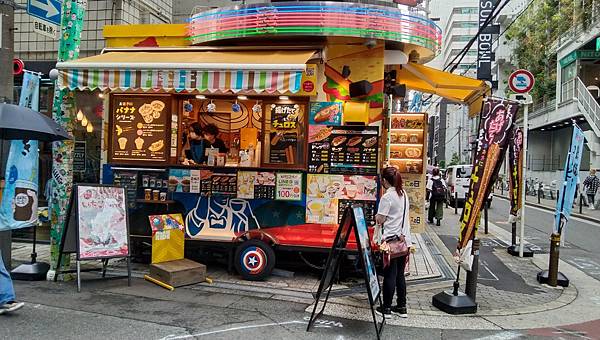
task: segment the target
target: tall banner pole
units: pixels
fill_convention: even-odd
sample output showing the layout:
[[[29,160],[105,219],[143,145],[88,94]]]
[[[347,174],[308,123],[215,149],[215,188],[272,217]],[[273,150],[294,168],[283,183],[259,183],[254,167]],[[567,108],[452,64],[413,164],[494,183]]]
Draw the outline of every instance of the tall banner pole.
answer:
[[[74,144],[72,140],[53,143],[53,160],[51,184],[52,191],[50,204],[51,216],[51,270],[48,274],[48,279],[53,279],[57,267],[70,264],[68,260],[60,264],[57,263],[60,243],[67,218],[67,210],[73,182],[73,160]],[[63,0],[62,5],[62,13],[57,62],[63,62],[73,60],[79,57],[81,38],[84,22],[85,10],[87,6],[87,0]],[[60,89],[57,82],[55,86],[53,105],[53,119],[68,132],[72,135],[75,123],[76,111],[74,93],[67,88]]]
[[[523,137],[523,146],[522,151],[523,155],[522,170],[522,183],[521,198],[522,206],[520,210],[520,226],[519,249],[519,257],[524,257],[524,240],[525,218],[525,203],[526,187],[525,185],[527,177],[527,167],[528,133],[528,118],[529,104],[524,104]]]

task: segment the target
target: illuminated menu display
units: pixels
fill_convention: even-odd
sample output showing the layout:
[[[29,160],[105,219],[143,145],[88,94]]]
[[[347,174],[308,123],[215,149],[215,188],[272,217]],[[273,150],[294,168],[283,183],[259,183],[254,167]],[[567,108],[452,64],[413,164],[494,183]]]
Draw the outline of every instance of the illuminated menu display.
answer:
[[[111,137],[110,157],[114,161],[155,162],[165,162],[168,158],[168,138],[167,123],[170,116],[170,98],[166,96],[120,96],[116,95],[112,97],[111,113],[112,117],[110,129]]]

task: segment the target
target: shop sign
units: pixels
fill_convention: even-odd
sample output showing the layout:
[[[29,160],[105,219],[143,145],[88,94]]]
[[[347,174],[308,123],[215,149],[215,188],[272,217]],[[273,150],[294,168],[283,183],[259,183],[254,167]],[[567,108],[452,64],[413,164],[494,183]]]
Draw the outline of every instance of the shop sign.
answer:
[[[170,117],[170,98],[165,96],[112,96],[112,113],[110,130],[111,136],[111,146],[109,154],[112,161],[155,162],[167,162],[169,143],[171,136],[167,128],[167,122]]]
[[[300,201],[302,197],[302,173],[277,173],[276,192],[276,200]]]
[[[317,96],[317,64],[306,64],[306,70],[302,73],[300,90],[297,95],[308,96]]]
[[[73,171],[76,172],[85,172],[86,168],[86,141],[76,141],[74,142],[73,165]]]
[[[492,46],[492,33],[483,31],[478,36],[477,75],[477,79],[492,81],[491,64],[493,59]],[[499,0],[479,0],[479,27],[480,30],[492,12],[495,4]]]
[[[573,62],[578,59],[600,59],[600,51],[590,50],[577,50],[579,51],[574,51],[569,54],[560,60],[560,64],[563,68],[567,66]]]
[[[309,112],[309,124],[314,125],[328,125],[339,126],[342,122],[343,106],[343,102],[311,102]]]

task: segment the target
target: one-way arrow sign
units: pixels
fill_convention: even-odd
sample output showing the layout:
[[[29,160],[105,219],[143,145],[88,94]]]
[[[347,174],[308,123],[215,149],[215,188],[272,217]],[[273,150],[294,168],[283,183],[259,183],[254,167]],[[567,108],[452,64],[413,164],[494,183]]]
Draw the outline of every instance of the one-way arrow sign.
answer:
[[[56,25],[60,25],[61,16],[60,18],[61,10],[61,1],[57,0],[28,0],[27,12],[31,15],[45,21]]]

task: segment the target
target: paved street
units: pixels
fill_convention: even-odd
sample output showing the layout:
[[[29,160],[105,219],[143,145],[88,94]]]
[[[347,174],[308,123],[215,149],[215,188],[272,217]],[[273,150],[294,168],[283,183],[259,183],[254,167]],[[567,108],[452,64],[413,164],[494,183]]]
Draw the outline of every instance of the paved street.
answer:
[[[565,245],[560,250],[561,259],[573,265],[596,279],[600,280],[600,249],[597,242],[600,238],[600,224],[594,222],[590,222],[577,217],[572,217],[567,226],[566,232]],[[525,235],[526,241],[534,244],[533,249],[537,252],[547,253],[549,250],[549,237],[552,231],[554,220],[553,212],[530,206],[526,206],[526,224]],[[509,204],[507,200],[496,197],[492,207],[489,211],[489,221],[509,232],[512,227],[506,222],[509,209]],[[510,237],[504,240],[510,242]]]

